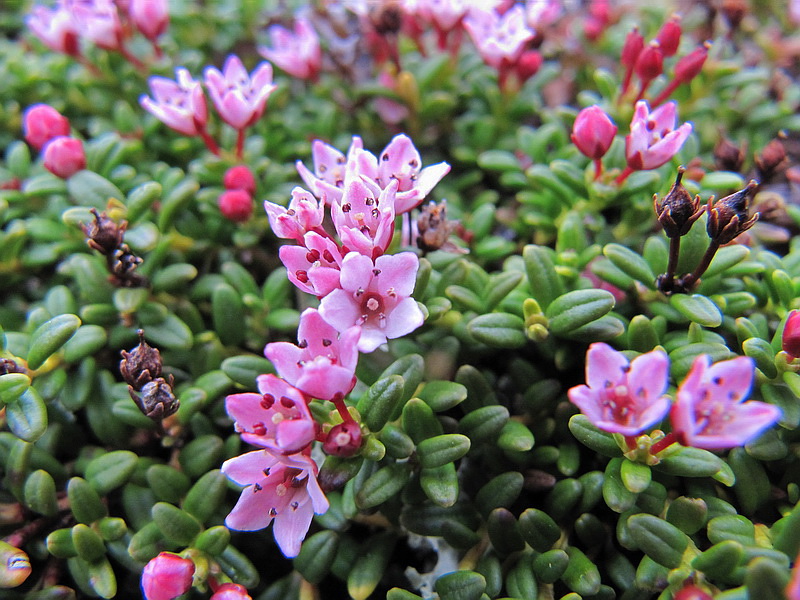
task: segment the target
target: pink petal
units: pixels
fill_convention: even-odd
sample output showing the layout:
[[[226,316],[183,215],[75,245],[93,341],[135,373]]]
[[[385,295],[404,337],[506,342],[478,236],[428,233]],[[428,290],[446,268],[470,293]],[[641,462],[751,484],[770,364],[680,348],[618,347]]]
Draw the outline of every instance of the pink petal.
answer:
[[[713,400],[719,399],[728,402],[741,402],[749,395],[753,380],[755,364],[752,358],[741,356],[733,359],[719,362],[712,365],[705,374],[704,382],[711,394]]]
[[[393,289],[398,296],[410,296],[413,292],[416,282],[416,277],[419,266],[419,258],[412,252],[403,252],[396,254],[379,256],[375,262],[375,268],[381,272],[377,277],[377,289],[383,295],[387,295],[388,289]]]
[[[248,485],[263,480],[265,476],[263,470],[266,468],[270,468],[278,462],[277,458],[265,450],[257,450],[226,460],[221,467],[222,472],[231,480],[240,485]]]
[[[259,394],[251,393],[241,393],[227,396],[225,402],[226,413],[236,422],[241,424],[248,429],[251,424],[264,420],[264,410],[260,403],[263,397]]]
[[[368,289],[373,277],[373,269],[375,266],[369,257],[354,252],[350,252],[343,258],[340,278],[340,282],[343,289],[349,292],[354,293],[360,289],[364,290]],[[331,322],[326,316],[325,321]]]
[[[607,344],[598,342],[591,345],[587,353],[586,374],[586,381],[590,388],[600,390],[604,388],[609,384],[615,385],[624,377],[629,364],[627,359],[622,353],[615,350]]]
[[[422,325],[424,321],[424,316],[413,298],[407,297],[400,301],[386,317],[386,323],[383,332],[387,338],[394,339],[405,335],[413,331]]]
[[[270,360],[278,373],[282,377],[294,386],[301,373],[301,368],[298,364],[302,357],[303,352],[299,347],[287,342],[273,342],[266,345],[264,352],[266,358]]]
[[[232,529],[242,531],[255,531],[267,527],[273,518],[270,513],[270,502],[272,494],[270,488],[264,487],[258,492],[254,486],[249,486],[243,490],[237,503],[225,520],[226,526]]]
[[[314,441],[315,437],[315,425],[309,414],[308,418],[302,419],[285,420],[277,425],[275,440],[279,448],[286,452],[298,452]]]
[[[657,401],[667,390],[669,383],[669,360],[667,354],[661,351],[651,351],[634,358],[630,365],[628,373],[628,385],[631,395],[636,399],[637,403],[642,409]]]
[[[299,554],[302,542],[308,531],[314,513],[312,504],[309,502],[300,503],[295,509],[287,509],[292,512],[282,512],[275,520],[273,532],[276,541],[283,554],[288,558],[296,557]]]
[[[356,324],[361,315],[359,307],[353,299],[351,294],[341,289],[336,289],[323,298],[320,304],[319,311],[324,319],[339,331],[344,331]]]

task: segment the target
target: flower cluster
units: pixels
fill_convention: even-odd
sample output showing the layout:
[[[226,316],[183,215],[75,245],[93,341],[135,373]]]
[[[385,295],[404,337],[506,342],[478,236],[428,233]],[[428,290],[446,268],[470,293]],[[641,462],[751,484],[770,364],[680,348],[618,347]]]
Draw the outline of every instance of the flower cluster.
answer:
[[[329,505],[317,481],[317,467],[310,455],[313,441],[322,440],[325,453],[348,457],[360,451],[362,430],[343,401],[356,383],[355,371],[359,352],[372,352],[388,340],[401,337],[422,325],[424,317],[412,295],[420,261],[413,252],[387,253],[393,237],[395,217],[416,207],[450,167],[443,163],[422,169],[420,156],[409,137],[396,136],[378,157],[363,149],[360,138],[354,138],[347,156],[320,141],[313,142],[314,173],[298,162],[298,171],[314,193],[295,187],[288,208],[265,201],[265,208],[274,234],[297,242],[281,247],[279,254],[290,279],[301,290],[319,298],[319,307],[306,309],[300,317],[297,345],[286,342],[267,343],[265,353],[279,374],[258,377],[258,392],[228,395],[225,407],[243,441],[262,448],[224,462],[223,473],[246,488],[225,523],[235,530],[257,530],[275,522],[274,535],[285,556],[296,556],[314,513],[324,513]],[[314,398],[333,402],[337,412],[336,425],[323,427],[314,421],[308,405]],[[333,237],[323,226],[326,205],[337,237]]]
[[[211,65],[204,69],[204,83],[220,118],[237,131],[236,155],[241,159],[246,130],[262,117],[267,100],[275,88],[272,81],[272,67],[267,61],[260,63],[252,73],[248,73],[238,55],[229,55],[221,71]],[[193,78],[187,69],[180,67],[176,69],[176,81],[156,75],[148,79],[153,97],[142,95],[139,100],[143,108],[169,127],[187,136],[200,136],[213,154],[219,155],[219,147],[207,131],[208,111],[206,99],[201,82]]]
[[[45,104],[36,104],[26,110],[23,117],[23,130],[25,139],[31,146],[42,153],[44,167],[55,175],[63,179],[68,178],[86,167],[86,159],[82,141],[70,135],[70,125],[69,120],[52,107]]]
[[[739,357],[712,364],[709,355],[700,355],[695,359],[687,376],[677,389],[675,401],[671,403],[666,393],[669,383],[669,359],[663,351],[655,350],[638,356],[629,362],[624,354],[603,343],[594,343],[588,349],[586,363],[586,384],[569,389],[569,398],[599,429],[632,438],[655,426],[669,413],[672,431],[660,442],[650,447],[653,455],[675,441],[683,445],[712,450],[720,450],[744,445],[780,419],[781,411],[777,406],[759,401],[745,401],[753,382],[755,365],[749,357]],[[628,447],[636,448],[633,441]]]
[[[26,19],[27,27],[43,44],[52,50],[68,55],[89,64],[81,43],[91,43],[102,49],[119,53],[137,68],[144,69],[144,63],[129,51],[126,44],[135,29],[152,44],[157,57],[163,53],[157,41],[165,32],[169,24],[168,0],[129,0],[125,2],[115,2],[111,0],[59,0],[55,7],[35,6]]]

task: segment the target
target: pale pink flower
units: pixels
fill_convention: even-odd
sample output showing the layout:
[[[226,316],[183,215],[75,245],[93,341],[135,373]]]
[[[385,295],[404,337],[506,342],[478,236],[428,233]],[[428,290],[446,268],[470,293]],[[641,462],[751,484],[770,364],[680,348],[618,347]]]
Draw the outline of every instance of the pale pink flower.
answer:
[[[630,133],[626,138],[626,157],[629,169],[636,170],[646,170],[658,168],[671,159],[680,149],[692,131],[692,124],[687,122],[675,129],[677,122],[676,102],[670,102],[660,106],[651,112],[647,101],[641,100],[636,103],[633,117],[630,128]]]
[[[224,523],[231,529],[247,531],[259,530],[266,527],[274,520],[273,534],[283,554],[290,559],[297,556],[314,514],[324,514],[330,506],[317,481],[318,468],[312,459],[302,454],[288,455],[277,455],[267,450],[257,450],[225,461],[221,469],[232,481],[245,486],[235,507],[227,517]]]
[[[562,4],[559,0],[526,0],[525,6],[526,10],[526,20],[528,25],[534,29],[547,27],[555,23],[561,16],[563,11]]]
[[[589,347],[586,360],[586,385],[575,386],[568,391],[569,398],[594,425],[602,430],[627,436],[634,436],[658,423],[666,415],[670,405],[669,398],[664,394],[668,386],[669,360],[663,351],[652,351],[638,356],[631,362],[621,353],[604,343],[594,343]]]
[[[168,4],[167,0],[130,0],[128,11],[131,20],[137,29],[144,37],[153,42],[165,32],[169,24],[169,17]]]
[[[259,375],[257,382],[259,393],[240,393],[227,396],[225,403],[227,413],[235,422],[235,428],[245,442],[284,453],[292,453],[300,451],[314,441],[316,433],[316,425],[310,414],[307,404],[309,400],[301,391],[274,375]]]
[[[86,168],[86,157],[82,141],[73,137],[65,136],[59,136],[50,140],[44,147],[42,152],[43,156],[43,163],[45,168],[60,178],[67,179],[79,171]]]
[[[482,58],[489,65],[497,69],[505,65],[515,63],[525,48],[526,43],[534,37],[534,31],[530,29],[526,23],[524,7],[516,5],[502,15],[494,11],[484,10],[480,8],[472,8],[462,22],[464,27],[470,35]]]
[[[273,232],[278,238],[293,239],[302,244],[305,234],[310,231],[323,231],[321,227],[324,216],[324,205],[317,200],[311,193],[297,186],[291,191],[292,197],[287,208],[268,201],[263,202]]]
[[[300,160],[296,161],[296,168],[300,176],[316,197],[321,199],[326,204],[331,204],[341,199],[346,175],[346,170],[348,159],[344,154],[332,146],[319,140],[315,140],[312,144],[312,158],[314,170],[313,174]],[[363,148],[363,143],[360,137],[353,136],[347,156],[352,157],[355,153]]]
[[[195,567],[193,561],[169,552],[161,552],[147,563],[142,571],[141,582],[142,591],[146,600],[172,600],[184,594],[191,588]]]
[[[352,326],[340,334],[333,326],[327,323],[316,309],[309,308],[302,313],[298,331],[298,345],[285,342],[274,342],[266,345],[265,356],[272,362],[279,375],[309,396],[326,400],[341,399],[351,391],[356,382],[355,371],[358,359],[358,340],[361,332],[359,327]]]
[[[267,62],[261,62],[250,76],[238,56],[229,54],[221,72],[211,65],[204,70],[204,79],[214,105],[222,119],[237,130],[241,130],[255,123],[263,115],[268,97],[277,88],[272,82],[272,66]]]
[[[359,351],[369,353],[388,340],[397,338],[409,333],[422,325],[424,318],[414,299],[410,297],[415,285],[419,261],[416,255],[410,252],[380,256],[374,262],[368,257],[352,251],[343,259],[340,280],[341,288],[334,290],[322,299],[319,311],[324,320],[341,332],[345,332],[355,324],[362,328],[358,346]]]
[[[301,245],[283,245],[279,250],[279,257],[286,268],[288,277],[292,283],[304,292],[320,297],[324,296],[339,287],[339,276],[342,259],[341,250],[332,239],[312,231],[305,234],[301,241]]]
[[[70,135],[70,124],[67,118],[62,115],[54,108],[46,104],[36,104],[26,109],[23,115],[23,131],[25,139],[34,149],[39,150],[49,141],[55,137]]]
[[[177,81],[158,76],[151,76],[148,81],[154,98],[142,95],[139,104],[167,126],[185,135],[192,136],[200,135],[204,132],[208,117],[206,101],[200,82],[193,79],[187,69],[180,67],[176,69]]]
[[[753,382],[755,365],[750,357],[740,357],[712,364],[709,355],[700,355],[695,360],[690,371],[678,389],[676,401],[671,410],[671,420],[674,434],[682,445],[714,450],[725,449],[744,445],[780,419],[781,411],[777,406],[759,401],[743,401],[749,394]]]
[[[112,0],[66,0],[66,5],[71,14],[80,36],[91,41],[99,47],[108,50],[120,51],[122,48],[123,32],[117,8]]]
[[[262,56],[293,76],[301,79],[316,80],[321,66],[322,57],[319,37],[310,22],[304,18],[297,18],[291,31],[279,25],[273,25],[267,30],[274,47],[259,46],[258,51]]]
[[[398,181],[392,181],[387,188],[382,190],[375,184],[366,178],[362,178],[347,182],[341,201],[333,203],[331,207],[331,216],[338,235],[344,247],[373,258],[383,253],[390,243],[394,230],[394,205]]]
[[[46,46],[54,51],[76,57],[80,55],[79,39],[78,30],[69,11],[65,7],[60,1],[53,9],[41,6],[35,6],[32,11],[25,19],[26,24],[32,33]]]

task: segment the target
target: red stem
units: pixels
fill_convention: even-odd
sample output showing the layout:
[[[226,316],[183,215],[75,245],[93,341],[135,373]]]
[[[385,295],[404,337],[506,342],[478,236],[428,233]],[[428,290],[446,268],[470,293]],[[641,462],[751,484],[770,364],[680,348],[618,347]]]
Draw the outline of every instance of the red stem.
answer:
[[[243,155],[243,149],[245,138],[245,128],[243,128],[238,130],[237,134],[236,151],[236,155],[237,159],[242,159]]]
[[[208,134],[207,130],[203,127],[199,132],[199,136],[200,135],[209,151],[219,158],[220,154],[219,148],[214,139]]]
[[[677,436],[671,432],[666,435],[660,440],[652,444],[650,448],[650,454],[655,455],[673,444],[677,442]]]
[[[345,423],[355,423],[355,420],[349,412],[344,402],[343,398],[334,398],[332,401],[340,415]]]
[[[594,181],[598,180],[601,176],[603,171],[603,167],[602,162],[600,158],[596,158],[598,159],[594,159],[595,173]]]
[[[654,108],[658,106],[666,100],[677,88],[682,82],[681,80],[673,79],[659,94],[653,102],[652,101],[651,107]]]
[[[615,184],[620,185],[635,171],[630,166],[626,166],[626,167],[619,176],[615,180]]]
[[[635,436],[625,436],[625,441],[628,447],[628,448],[632,450],[637,448],[638,444],[637,443],[637,437]]]

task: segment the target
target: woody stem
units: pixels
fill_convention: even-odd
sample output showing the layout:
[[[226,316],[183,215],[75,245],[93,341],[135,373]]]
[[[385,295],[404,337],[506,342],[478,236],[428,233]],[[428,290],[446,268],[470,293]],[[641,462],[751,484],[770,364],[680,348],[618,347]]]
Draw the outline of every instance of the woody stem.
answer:
[[[679,257],[679,253],[681,237],[680,236],[670,237],[669,256],[667,270],[664,276],[665,284],[671,288],[677,268]]]

